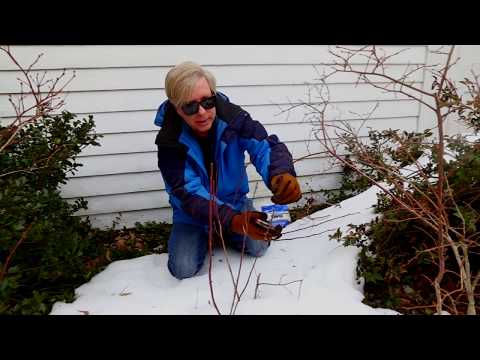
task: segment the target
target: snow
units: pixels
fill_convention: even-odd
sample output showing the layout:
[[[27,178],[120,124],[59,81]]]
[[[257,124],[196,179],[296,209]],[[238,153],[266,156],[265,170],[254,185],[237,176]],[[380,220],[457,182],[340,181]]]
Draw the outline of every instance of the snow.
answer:
[[[354,247],[345,247],[338,242],[329,238],[339,227],[343,234],[348,231],[348,224],[358,225],[371,221],[375,216],[372,206],[377,203],[377,194],[382,190],[373,186],[364,192],[293,223],[284,228],[282,238],[272,243],[266,254],[256,260],[247,256],[243,258],[238,291],[242,293],[241,300],[235,308],[234,314],[364,314],[395,315],[400,313],[389,309],[373,308],[362,303],[363,295],[363,285],[357,282],[355,272],[358,249]],[[76,290],[77,299],[69,304],[58,302],[53,305],[52,315],[77,314],[217,314],[211,302],[208,272],[208,259],[199,274],[191,279],[178,280],[171,276],[167,269],[167,254],[155,254],[129,260],[116,261]],[[214,296],[221,314],[231,314],[234,288],[223,250],[217,248],[213,255],[212,274]],[[424,166],[431,158],[431,153],[427,150],[414,164],[401,168],[401,174],[406,177],[417,176],[418,166]],[[229,263],[236,279],[241,257],[238,252],[227,250]],[[453,155],[445,153],[446,160],[451,160]],[[253,272],[248,282],[248,276],[254,264]],[[473,136],[470,140],[476,140],[479,136]],[[268,285],[263,283],[280,284],[287,285]]]
[[[281,240],[273,242],[265,255],[256,260],[250,257],[243,258],[238,289],[239,294],[246,287],[233,314],[399,314],[393,310],[373,308],[362,303],[363,296],[362,284],[358,284],[355,275],[357,248],[344,246],[335,240],[330,240],[328,236],[340,228],[342,232],[348,231],[348,224],[361,224],[369,221],[375,217],[372,206],[376,203],[376,195],[380,190],[374,186],[363,193],[285,226]],[[85,284],[76,289],[77,299],[71,303],[55,302],[51,315],[110,314],[217,314],[211,300],[208,271],[208,258],[199,274],[193,278],[178,280],[171,276],[167,269],[167,254],[154,254],[138,258],[113,262],[108,267]],[[223,249],[219,248],[213,253],[212,276],[214,297],[221,314],[231,314],[234,288]],[[229,262],[236,279],[241,258],[239,253],[227,248]],[[247,284],[247,279],[254,263],[254,269]],[[288,285],[269,285],[261,283],[282,284]]]

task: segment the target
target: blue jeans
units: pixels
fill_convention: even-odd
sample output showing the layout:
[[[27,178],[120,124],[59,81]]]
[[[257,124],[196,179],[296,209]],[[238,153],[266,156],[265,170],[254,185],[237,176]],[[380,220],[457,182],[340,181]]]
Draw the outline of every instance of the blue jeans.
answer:
[[[179,279],[189,278],[195,275],[202,267],[208,252],[208,234],[203,227],[185,223],[174,223],[171,232],[168,244],[168,269],[173,276]],[[241,252],[243,247],[245,253],[251,256],[258,257],[264,255],[271,242],[260,240],[253,240],[246,236],[238,234],[232,234],[225,237],[225,244]],[[254,210],[251,200],[247,200],[247,206],[248,210]]]

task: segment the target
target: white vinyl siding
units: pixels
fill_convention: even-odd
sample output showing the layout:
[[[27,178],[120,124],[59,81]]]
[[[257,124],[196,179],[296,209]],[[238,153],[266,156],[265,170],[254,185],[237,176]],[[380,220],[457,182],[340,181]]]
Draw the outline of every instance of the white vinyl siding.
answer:
[[[158,129],[153,122],[159,104],[165,100],[164,78],[170,68],[181,61],[190,60],[196,61],[214,73],[217,79],[218,90],[226,94],[232,102],[242,106],[272,134],[278,135],[297,159],[322,151],[314,136],[317,126],[305,118],[306,109],[298,107],[285,111],[293,105],[309,100],[319,102],[309,84],[314,84],[325,67],[333,62],[326,45],[200,46],[196,45],[108,46],[76,46],[13,46],[12,50],[22,65],[29,65],[40,52],[44,54],[34,68],[39,74],[48,71],[48,77],[58,76],[65,67],[68,76],[75,70],[75,77],[66,89],[65,108],[81,117],[92,114],[96,123],[96,131],[104,136],[100,141],[103,146],[84,149],[78,160],[84,165],[62,189],[62,195],[69,200],[84,196],[90,207],[79,215],[89,215],[94,225],[102,227],[109,226],[120,213],[119,225],[133,226],[134,222],[151,220],[171,222],[171,212],[163,180],[157,166],[157,153],[154,141]],[[364,125],[359,135],[366,136],[369,127],[376,129],[398,128],[411,131],[419,128],[419,104],[407,98],[383,92],[364,84],[355,85],[355,78],[347,74],[337,74],[329,80],[329,98],[337,109],[327,112],[327,118],[334,120],[349,120],[353,126]],[[340,177],[339,168],[331,168],[327,158],[321,154],[298,161],[295,165],[305,197],[318,196],[318,190],[337,188]],[[17,79],[21,75],[5,56],[0,56],[0,119],[6,123],[14,114],[7,95],[18,92],[19,87]],[[426,46],[382,46],[388,54],[407,48],[387,65],[394,74],[402,74],[406,66],[423,65],[426,60]],[[271,195],[252,166],[248,165],[251,192],[257,206],[269,201]],[[376,110],[371,119],[363,124],[362,115],[370,112],[376,106]],[[421,86],[423,80],[422,71],[414,80]]]

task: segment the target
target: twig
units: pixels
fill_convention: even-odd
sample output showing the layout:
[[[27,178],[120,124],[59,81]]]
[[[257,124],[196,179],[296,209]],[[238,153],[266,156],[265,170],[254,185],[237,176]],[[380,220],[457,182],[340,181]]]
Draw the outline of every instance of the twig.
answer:
[[[276,283],[260,282],[260,278],[261,274],[260,272],[257,277],[256,287],[255,288],[254,299],[257,299],[258,291],[258,290],[261,285],[278,286],[285,286],[290,285],[290,284],[299,282],[300,283],[297,298],[298,299],[300,298],[300,294],[301,288],[303,281],[303,279],[300,279],[284,283],[283,284],[280,280],[279,283]]]
[[[281,234],[287,234],[295,232],[304,230],[309,228],[316,227],[328,222],[349,216],[360,214],[360,212],[354,212],[356,213],[351,213],[341,216],[324,221],[320,222],[320,223],[308,226],[293,230],[284,232]]]
[[[302,239],[311,237],[321,235],[327,232],[337,230],[335,229],[328,229],[319,233],[311,234],[311,235],[295,237],[291,238],[283,239],[279,238],[281,239],[274,240],[272,240],[276,242],[283,241],[288,241],[298,239]]]
[[[213,181],[213,164],[211,164],[210,171],[210,190],[209,213],[209,234],[208,238],[209,256],[209,264],[208,268],[210,292],[213,305],[218,315],[221,315],[220,311],[216,303],[213,290],[212,278],[212,274],[213,250],[212,251],[213,245],[213,206],[214,202]]]

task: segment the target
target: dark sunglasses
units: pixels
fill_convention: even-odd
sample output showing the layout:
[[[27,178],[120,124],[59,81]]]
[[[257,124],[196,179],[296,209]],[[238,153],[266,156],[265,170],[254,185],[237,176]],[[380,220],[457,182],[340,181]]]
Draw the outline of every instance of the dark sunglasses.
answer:
[[[216,104],[216,96],[214,95],[212,96],[207,98],[197,102],[198,101],[193,101],[186,104],[180,107],[185,114],[190,116],[195,114],[199,111],[199,107],[200,105],[206,110],[212,109]]]

